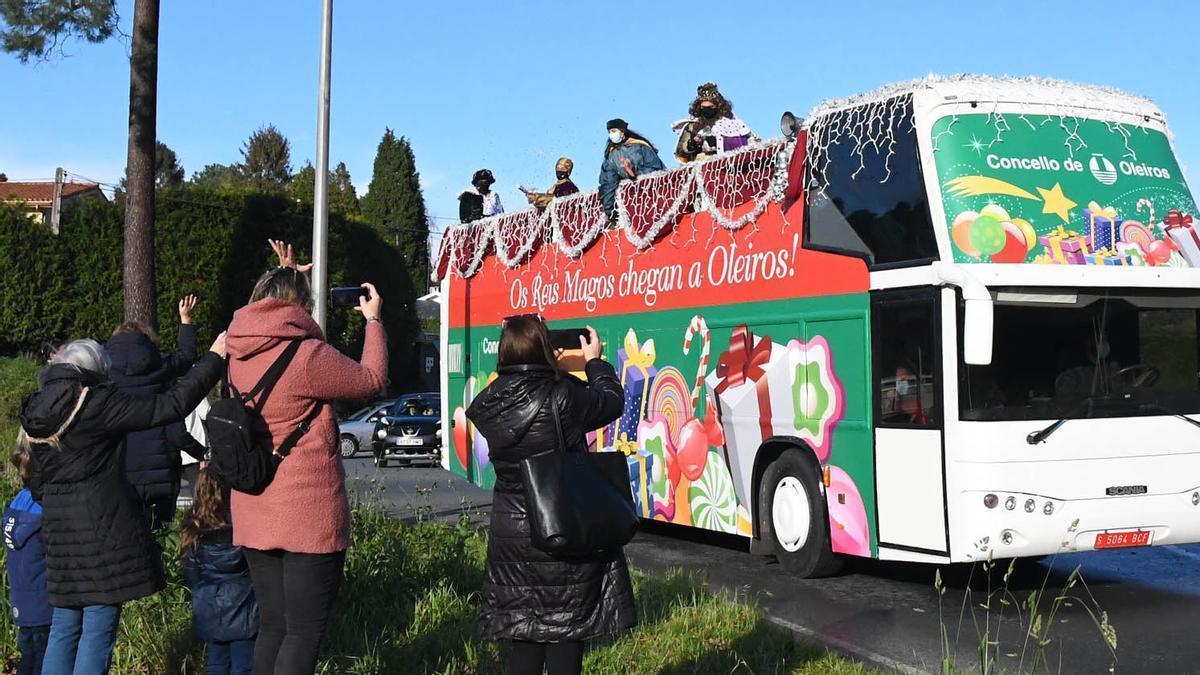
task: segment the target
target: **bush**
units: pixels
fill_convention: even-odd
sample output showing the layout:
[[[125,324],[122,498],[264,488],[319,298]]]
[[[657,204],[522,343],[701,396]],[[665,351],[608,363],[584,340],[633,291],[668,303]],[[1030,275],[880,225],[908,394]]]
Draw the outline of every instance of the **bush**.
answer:
[[[0,356],[35,352],[42,341],[54,336],[106,339],[123,317],[122,282],[123,205],[93,198],[65,212],[58,238],[13,206],[0,204],[0,259],[13,262],[0,269]],[[311,238],[312,207],[273,193],[185,186],[159,190],[155,241],[159,330],[165,348],[174,344],[178,331],[177,300],[190,292],[202,298],[194,317],[203,344],[227,326],[235,311],[246,303],[257,277],[274,263],[267,241],[268,237],[303,243]],[[414,291],[400,254],[363,221],[333,213],[330,222],[330,285],[355,285],[367,280],[376,284],[385,299],[384,321],[389,332],[390,380],[402,391],[417,370],[412,345],[419,329]],[[326,328],[330,342],[353,357],[360,354],[364,326],[349,310],[331,310]]]

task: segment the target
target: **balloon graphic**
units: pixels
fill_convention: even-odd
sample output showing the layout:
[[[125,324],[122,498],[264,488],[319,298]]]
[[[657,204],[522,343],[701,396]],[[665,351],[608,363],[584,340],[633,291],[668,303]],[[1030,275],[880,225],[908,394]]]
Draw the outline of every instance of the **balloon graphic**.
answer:
[[[1003,222],[1011,220],[1009,214],[1004,208],[997,204],[990,204],[980,210],[979,215],[982,216],[989,216],[993,217],[998,221]]]
[[[965,211],[957,215],[952,224],[951,233],[952,239],[955,245],[964,253],[971,257],[977,258],[980,257],[980,252],[970,241],[969,234],[970,226],[979,215],[976,211]]]
[[[865,506],[860,493],[852,478],[840,467],[829,465],[830,484],[827,489],[831,544],[833,552],[864,556],[870,556],[870,539]]]
[[[1027,248],[1027,252],[1031,251],[1038,242],[1038,237],[1035,229],[1029,221],[1021,218],[1014,218],[1011,222],[1020,229],[1024,236]]]
[[[968,235],[970,243],[984,256],[991,256],[999,252],[1004,248],[1006,241],[1005,230],[998,219],[990,215],[980,215],[970,226]]]
[[[453,429],[453,441],[455,454],[461,466],[465,468],[468,466],[468,423],[463,407],[457,407],[454,412],[453,417],[454,428]]]
[[[991,256],[991,261],[995,263],[1019,263],[1024,261],[1029,250],[1024,234],[1016,224],[1008,221],[1001,223],[1005,233],[1005,243],[1003,249]]]
[[[1165,264],[1170,261],[1172,252],[1170,245],[1166,242],[1162,240],[1154,240],[1145,247],[1146,257],[1149,260],[1158,265]]]
[[[482,472],[490,462],[490,455],[488,441],[477,429],[473,429],[473,449],[478,470]]]

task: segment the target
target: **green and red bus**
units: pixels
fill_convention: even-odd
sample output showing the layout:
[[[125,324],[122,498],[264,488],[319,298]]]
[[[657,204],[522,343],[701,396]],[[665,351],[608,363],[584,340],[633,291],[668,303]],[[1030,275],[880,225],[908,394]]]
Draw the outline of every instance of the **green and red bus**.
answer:
[[[595,326],[621,379],[626,401],[621,419],[589,436],[592,451],[625,454],[633,497],[643,518],[745,536],[752,552],[777,555],[787,570],[808,577],[832,572],[842,555],[934,563],[1044,555],[1062,551],[1200,541],[1200,342],[1200,236],[1196,205],[1174,156],[1165,117],[1150,101],[1109,89],[1036,79],[926,78],[823,104],[802,121],[785,114],[784,138],[623,183],[612,223],[593,192],[554,201],[550,206],[452,227],[445,236],[437,265],[442,291],[443,466],[486,488],[494,481],[487,445],[462,412],[494,375],[501,319],[537,311],[554,327]]]

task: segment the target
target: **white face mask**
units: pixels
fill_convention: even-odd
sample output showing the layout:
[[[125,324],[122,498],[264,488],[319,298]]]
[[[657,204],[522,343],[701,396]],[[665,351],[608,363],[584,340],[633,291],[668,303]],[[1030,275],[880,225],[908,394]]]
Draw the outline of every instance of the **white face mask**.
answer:
[[[618,130],[611,130],[608,134],[610,141],[615,144],[619,144],[623,141],[625,137],[624,133]]]
[[[898,379],[895,384],[895,389],[896,393],[900,396],[906,396],[909,391],[909,383],[907,379]]]

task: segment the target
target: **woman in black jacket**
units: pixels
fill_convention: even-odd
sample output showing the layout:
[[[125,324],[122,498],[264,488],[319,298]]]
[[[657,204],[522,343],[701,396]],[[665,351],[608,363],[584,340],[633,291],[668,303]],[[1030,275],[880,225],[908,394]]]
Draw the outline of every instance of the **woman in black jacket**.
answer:
[[[605,426],[619,417],[625,401],[612,365],[600,359],[602,347],[595,331],[589,327],[590,339],[580,338],[586,360],[587,385],[561,371],[551,347],[547,327],[536,315],[506,318],[500,341],[498,376],[472,403],[466,413],[488,442],[496,475],[488,549],[481,599],[480,632],[483,639],[511,641],[506,671],[511,675],[542,673],[544,666],[551,675],[581,672],[584,641],[616,634],[637,624],[637,615],[626,561],[621,551],[586,558],[558,559],[532,547],[520,466],[521,459],[550,450],[586,452],[586,432]],[[567,448],[559,449],[551,404],[558,407]]]
[[[126,322],[117,327],[104,347],[112,362],[109,377],[119,390],[138,398],[151,399],[166,390],[172,381],[186,373],[197,358],[197,333],[190,317],[197,303],[196,296],[190,295],[180,300],[178,307],[180,323],[176,352],[160,355],[157,335],[148,327],[138,322]],[[175,422],[169,425],[131,432],[126,436],[125,467],[127,478],[141,498],[154,529],[174,519],[180,486],[181,450],[199,460],[203,459],[204,448],[188,434],[182,422]]]
[[[39,389],[23,402],[19,416],[22,429],[18,440],[29,449],[32,460],[30,490],[43,507],[43,528],[50,604],[55,608],[43,671],[44,675],[56,675],[107,672],[117,631],[121,604],[160,591],[165,585],[159,548],[143,516],[140,500],[125,478],[120,452],[126,433],[182,420],[218,381],[224,364],[225,340],[222,333],[205,356],[169,390],[153,399],[137,399],[118,390],[106,376],[110,363],[102,346],[91,340],[79,340],[67,345],[39,375]]]

